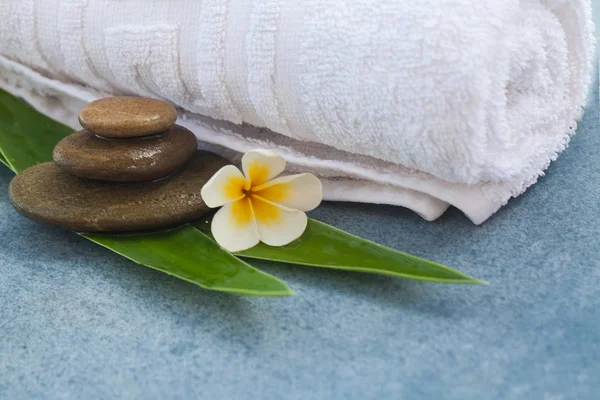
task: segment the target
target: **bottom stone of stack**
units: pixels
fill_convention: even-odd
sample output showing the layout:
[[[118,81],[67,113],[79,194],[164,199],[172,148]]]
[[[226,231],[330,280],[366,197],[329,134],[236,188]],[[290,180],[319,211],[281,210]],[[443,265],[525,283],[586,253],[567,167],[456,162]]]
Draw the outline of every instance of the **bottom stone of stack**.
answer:
[[[11,202],[20,213],[37,221],[80,232],[112,232],[145,230],[171,227],[196,220],[209,211],[200,194],[202,186],[222,167],[228,164],[227,160],[213,153],[197,151],[184,168],[165,179],[158,181],[134,183],[123,183],[96,181],[78,178],[64,172],[55,164],[51,162],[36,165],[21,172],[11,182],[9,192]]]

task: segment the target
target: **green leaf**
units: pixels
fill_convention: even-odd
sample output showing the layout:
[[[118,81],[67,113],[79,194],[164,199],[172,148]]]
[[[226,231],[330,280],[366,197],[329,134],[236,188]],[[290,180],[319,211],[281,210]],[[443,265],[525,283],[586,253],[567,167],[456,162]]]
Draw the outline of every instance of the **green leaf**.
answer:
[[[284,282],[251,266],[224,250],[208,237],[190,225],[186,225],[175,230],[150,233],[124,235],[120,234],[84,234],[81,235],[133,261],[158,270],[196,284],[204,288],[237,294],[264,296],[286,296],[293,293]]]
[[[7,160],[6,160],[0,150],[0,163],[1,163],[5,165],[10,168],[10,166],[8,164]]]
[[[284,282],[254,268],[220,248],[216,243],[194,228],[188,225],[177,230],[133,235],[121,235],[91,234],[83,236],[129,259],[207,288],[231,293],[261,296],[285,296],[293,293]],[[73,130],[45,116],[10,94],[0,89],[0,160],[17,172],[41,162],[52,160],[52,151],[57,142],[74,131]]]
[[[280,247],[267,246],[262,243],[250,249],[237,253],[241,257],[283,262],[316,267],[375,273],[419,280],[447,283],[459,283],[484,284],[486,283],[449,268],[378,244],[358,237],[326,224],[309,218],[307,229],[299,239],[288,245]],[[198,223],[196,227],[210,236],[210,223]]]
[[[73,129],[57,122],[40,113],[17,98],[7,92],[0,90],[0,147],[4,162],[14,171],[18,172],[35,164],[52,160],[52,151],[55,145],[64,137],[72,133]]]

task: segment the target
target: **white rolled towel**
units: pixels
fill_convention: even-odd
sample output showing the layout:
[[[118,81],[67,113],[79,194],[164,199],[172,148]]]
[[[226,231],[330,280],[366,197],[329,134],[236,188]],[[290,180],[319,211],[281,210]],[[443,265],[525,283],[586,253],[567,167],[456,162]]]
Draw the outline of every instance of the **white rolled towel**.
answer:
[[[292,170],[314,171],[324,179],[325,199],[406,205],[430,221],[441,215],[450,204],[460,208],[474,223],[482,223],[510,199],[531,186],[567,144],[585,103],[592,68],[593,32],[590,0],[235,0],[154,0],[3,0],[0,4],[0,87],[23,97],[46,114],[77,128],[76,115],[84,103],[105,95],[133,94],[167,99],[180,107],[183,125],[189,126],[208,147],[230,157],[253,148],[275,148],[288,159]]]

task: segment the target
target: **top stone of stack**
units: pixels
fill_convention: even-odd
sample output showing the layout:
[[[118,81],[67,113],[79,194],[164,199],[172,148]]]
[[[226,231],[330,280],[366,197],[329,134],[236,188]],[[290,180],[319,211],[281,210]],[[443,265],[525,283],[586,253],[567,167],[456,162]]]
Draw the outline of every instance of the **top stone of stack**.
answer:
[[[83,108],[79,115],[79,121],[84,129],[96,135],[108,138],[129,138],[147,136],[168,130],[175,122],[177,118],[177,112],[171,104],[160,100],[137,97],[111,97],[97,100],[90,103]]]

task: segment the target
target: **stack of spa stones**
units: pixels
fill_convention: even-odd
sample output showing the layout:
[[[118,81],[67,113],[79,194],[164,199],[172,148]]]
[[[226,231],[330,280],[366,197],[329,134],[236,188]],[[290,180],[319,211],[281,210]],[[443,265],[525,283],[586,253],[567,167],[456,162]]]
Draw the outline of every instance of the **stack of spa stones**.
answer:
[[[134,97],[113,97],[94,101],[80,111],[79,120],[84,129],[65,138],[56,145],[53,154],[53,162],[40,164],[17,174],[10,187],[10,197],[16,209],[33,219],[73,230],[87,232],[110,231],[128,231],[166,227],[196,220],[209,210],[200,197],[201,188],[211,176],[228,162],[215,154],[197,151],[197,140],[192,132],[175,124],[177,114],[174,106],[159,100]]]

